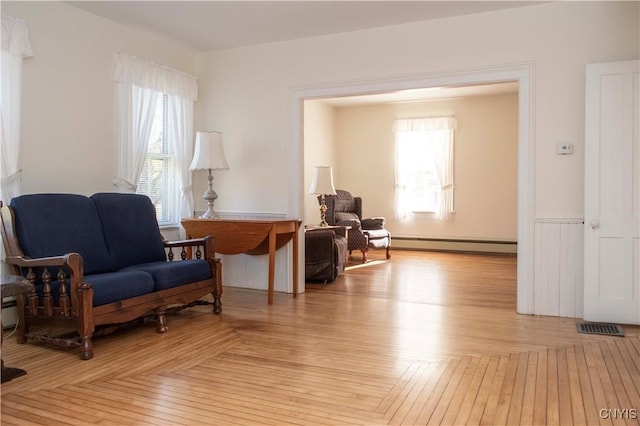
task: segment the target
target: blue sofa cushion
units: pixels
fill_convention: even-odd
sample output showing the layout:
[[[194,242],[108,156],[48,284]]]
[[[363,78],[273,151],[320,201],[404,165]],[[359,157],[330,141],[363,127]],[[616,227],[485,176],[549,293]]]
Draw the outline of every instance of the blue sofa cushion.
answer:
[[[212,277],[210,265],[206,260],[185,260],[184,261],[162,262],[157,262],[130,266],[122,271],[143,271],[149,273],[153,278],[155,291],[163,290],[194,282],[209,279]]]
[[[30,194],[13,198],[10,205],[14,212],[17,238],[25,255],[35,258],[64,255],[73,252],[79,253],[83,257],[84,273],[89,274],[111,271],[110,260],[103,234],[99,215],[94,203],[86,196],[71,194]]]
[[[151,275],[142,271],[120,271],[100,274],[86,275],[83,280],[91,284],[94,292],[93,305],[94,307],[114,302],[121,301],[133,297],[139,296],[153,292],[154,288],[154,283]],[[51,291],[57,306],[59,297],[59,282],[54,280],[51,283]],[[41,304],[43,296],[43,286],[39,284],[36,288]],[[66,292],[71,293],[68,287]]]
[[[147,196],[136,194],[114,193],[98,193],[90,197],[95,204],[102,223],[102,229],[113,269],[118,270],[134,265],[156,262],[162,262],[166,260],[166,256],[163,245],[163,238],[160,232],[156,216],[155,207]]]
[[[85,276],[85,281],[91,283],[94,291],[94,306],[98,306],[146,294],[153,292],[154,287],[153,282],[153,278],[148,274],[141,271],[119,271],[117,272]]]

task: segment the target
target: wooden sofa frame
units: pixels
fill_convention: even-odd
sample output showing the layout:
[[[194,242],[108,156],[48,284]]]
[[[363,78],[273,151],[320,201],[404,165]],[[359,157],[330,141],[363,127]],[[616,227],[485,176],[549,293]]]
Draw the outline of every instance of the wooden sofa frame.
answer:
[[[214,315],[221,312],[220,298],[222,294],[221,265],[219,259],[214,258],[214,241],[212,237],[170,242],[164,241],[168,261],[177,261],[173,250],[179,249],[180,260],[191,258],[204,259],[210,264],[212,274],[211,278],[95,307],[93,305],[93,292],[91,284],[84,281],[82,256],[76,252],[61,256],[33,259],[26,257],[20,247],[16,236],[14,215],[11,207],[1,205],[1,229],[6,258],[11,274],[24,275],[33,285],[39,278],[43,284],[42,304],[35,291],[22,298],[17,298],[18,322],[16,334],[18,343],[33,341],[49,343],[68,347],[79,346],[80,358],[85,361],[93,357],[92,337],[98,326],[123,324],[150,315],[155,318],[156,332],[163,333],[169,329],[165,315],[169,309],[173,311],[200,304],[212,304]],[[55,337],[30,333],[32,325],[46,323],[48,327],[73,328],[78,335]],[[50,285],[54,280],[58,280],[60,296],[56,307]],[[199,299],[209,293],[213,295],[213,303]],[[172,304],[180,306],[169,308]]]

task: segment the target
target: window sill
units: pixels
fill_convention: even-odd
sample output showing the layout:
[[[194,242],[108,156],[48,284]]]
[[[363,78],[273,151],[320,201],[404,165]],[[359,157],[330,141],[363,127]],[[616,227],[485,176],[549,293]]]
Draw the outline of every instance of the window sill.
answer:
[[[177,224],[162,224],[164,225],[159,225],[159,228],[162,230],[166,230],[179,229],[181,225]]]

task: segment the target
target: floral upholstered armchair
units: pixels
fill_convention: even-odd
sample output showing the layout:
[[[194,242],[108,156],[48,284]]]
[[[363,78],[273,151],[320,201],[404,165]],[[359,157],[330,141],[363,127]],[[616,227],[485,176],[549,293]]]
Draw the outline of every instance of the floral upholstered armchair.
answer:
[[[348,191],[342,190],[336,190],[337,195],[325,195],[325,200],[327,208],[326,215],[326,220],[329,225],[347,226],[351,227],[348,233],[348,249],[350,254],[353,250],[361,250],[363,263],[367,262],[367,252],[369,247],[376,248],[384,248],[386,251],[386,259],[390,258],[391,235],[384,227],[386,221],[384,217],[380,217],[362,218],[362,201],[361,197],[353,197]]]

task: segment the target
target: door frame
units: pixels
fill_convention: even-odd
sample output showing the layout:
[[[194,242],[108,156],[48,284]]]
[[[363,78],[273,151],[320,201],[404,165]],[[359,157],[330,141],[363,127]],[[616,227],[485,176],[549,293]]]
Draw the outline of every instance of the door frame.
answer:
[[[518,97],[518,145],[517,268],[517,312],[523,314],[534,314],[534,253],[535,247],[534,232],[535,162],[534,148],[535,64],[531,62],[512,65],[480,68],[438,73],[431,73],[367,80],[339,82],[290,88],[292,115],[292,136],[287,150],[288,154],[289,174],[292,178],[292,190],[289,195],[289,213],[296,217],[302,217],[304,206],[304,101],[342,96],[354,96],[433,87],[470,85],[505,82],[519,82]],[[299,259],[304,259],[304,247],[300,247]],[[304,283],[304,277],[300,271],[299,282]]]

